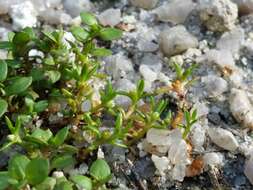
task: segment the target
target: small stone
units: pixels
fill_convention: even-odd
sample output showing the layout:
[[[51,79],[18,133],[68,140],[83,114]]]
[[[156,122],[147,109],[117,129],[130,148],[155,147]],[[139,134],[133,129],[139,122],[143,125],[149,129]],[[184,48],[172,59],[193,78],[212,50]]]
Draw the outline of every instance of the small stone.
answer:
[[[159,171],[160,175],[165,175],[165,171],[168,170],[169,166],[169,162],[168,158],[164,156],[160,157],[155,155],[152,155],[151,158],[157,170]]]
[[[100,148],[102,147],[99,147],[97,153],[97,159],[104,159],[104,153],[102,149]]]
[[[253,1],[251,0],[234,0],[232,1],[238,5],[240,15],[250,14],[253,13]]]
[[[69,14],[73,17],[77,17],[81,12],[87,12],[92,10],[93,6],[93,4],[89,1],[91,0],[75,0],[73,3],[73,0],[63,0],[63,4],[64,8],[67,12]]]
[[[84,100],[86,101],[82,102],[81,107],[82,112],[89,112],[91,109],[92,105],[90,100]]]
[[[105,67],[106,72],[110,75],[116,80],[122,77],[125,77],[129,72],[133,72],[133,66],[131,60],[127,58],[127,57],[120,53],[118,53],[118,54],[110,56],[105,59],[106,64]]]
[[[160,37],[159,44],[162,51],[166,56],[169,56],[178,54],[182,53],[188,49],[190,48],[194,48],[198,46],[198,41],[196,37],[189,33],[183,25],[179,25],[165,30],[161,32]]]
[[[232,114],[237,121],[242,124],[243,127],[247,127],[253,129],[253,106],[247,94],[244,90],[236,89],[235,88],[231,90],[231,94],[229,98],[230,108]]]
[[[253,186],[253,156],[248,160],[246,161],[245,166],[244,173],[245,175]]]
[[[212,141],[218,146],[226,150],[233,151],[235,151],[238,147],[239,146],[237,141],[233,134],[229,131],[221,128],[215,128],[209,127],[208,130],[208,134]]]
[[[186,171],[187,167],[184,163],[183,165],[179,164],[181,165],[176,165],[172,170],[172,179],[175,180],[182,182],[183,181],[185,176],[186,176]]]
[[[34,27],[36,24],[37,20],[37,16],[38,14],[33,5],[30,1],[25,1],[11,6],[10,9],[10,15],[12,19],[13,23],[13,27],[15,30],[22,29],[26,27]]]
[[[195,8],[196,4],[191,1],[193,0],[183,0],[185,1],[179,0],[174,0],[167,3],[166,3],[161,6],[157,8],[153,11],[158,17],[158,20],[166,22],[171,22],[175,24],[180,24],[184,23],[184,22],[191,11]]]
[[[178,144],[178,142],[182,140],[182,135],[180,130],[179,129],[175,129],[171,131],[163,129],[159,129],[151,128],[147,133],[146,138],[143,142],[142,145],[144,150],[147,152],[158,155],[158,156],[166,154],[170,148],[172,144]]]
[[[64,177],[64,173],[61,171],[54,171],[52,175],[54,178],[59,178]]]
[[[157,73],[151,70],[147,65],[143,64],[139,67],[139,71],[141,75],[142,75],[145,80],[145,81],[152,82],[156,80],[157,78]]]
[[[147,52],[155,52],[159,47],[157,44],[151,41],[141,38],[138,42],[137,46],[140,51]]]
[[[235,69],[235,62],[234,60],[231,52],[226,50],[217,50],[213,49],[206,52],[206,54],[201,58],[200,62],[209,64],[210,65],[214,65],[220,69],[221,70],[225,69],[226,68],[233,70]]]
[[[130,80],[126,79],[121,79],[117,81],[116,85],[116,89],[119,90],[125,91],[128,92],[135,89],[136,88],[135,84],[133,84]],[[115,102],[118,105],[120,105],[124,107],[128,107],[126,106],[130,105],[131,101],[129,97],[121,95],[117,96],[116,95]]]
[[[130,1],[132,4],[133,5],[137,7],[139,7],[145,9],[151,9],[155,7],[159,0],[130,0]]]
[[[194,150],[198,151],[202,151],[203,150],[203,146],[206,138],[206,134],[205,136],[206,131],[205,127],[201,126],[200,124],[196,123],[192,128],[190,138],[192,144],[194,148]]]
[[[221,49],[227,50],[231,52],[234,54],[238,53],[240,49],[244,43],[245,33],[244,35],[244,30],[241,28],[234,28],[233,30],[226,32],[225,32],[217,42],[216,46],[217,48],[218,49],[223,50]]]
[[[198,110],[197,111],[197,116],[200,117],[208,115],[209,111],[209,109],[207,105],[205,104],[207,103],[200,102],[196,102],[194,105],[194,109]]]
[[[121,19],[121,13],[120,9],[115,9],[112,8],[108,9],[101,13],[98,17],[100,23],[104,26],[114,26],[120,23]]]
[[[168,157],[171,163],[175,165],[178,165],[184,163],[189,163],[188,157],[187,146],[186,142],[182,139],[180,140],[172,143],[168,153]]]
[[[39,15],[41,19],[49,24],[51,24],[55,25],[62,24],[66,25],[70,24],[72,20],[71,16],[61,10],[48,9],[44,11],[39,14]]]
[[[220,77],[213,75],[207,75],[209,76],[202,77],[201,80],[205,85],[205,89],[208,96],[209,97],[217,97],[221,95],[228,90],[228,85],[227,81]]]
[[[0,15],[3,14],[7,14],[11,7],[11,6],[22,3],[23,2],[25,1],[21,0],[0,0]]]
[[[0,27],[0,39],[4,41],[7,41],[8,39],[8,33],[11,31],[6,28],[2,27]]]
[[[141,65],[146,65],[153,71],[157,73],[160,73],[162,68],[162,61],[160,57],[156,55],[150,53],[146,53],[148,54],[145,54],[143,58],[141,60]]]
[[[221,32],[225,31],[230,30],[235,27],[235,22],[237,18],[238,14],[238,10],[237,5],[229,0],[200,0],[200,7],[199,5],[200,13],[200,18],[207,28],[212,31],[216,31]]]
[[[204,157],[203,155],[204,167],[207,168],[209,167],[207,166],[222,166],[223,162],[223,155],[221,153],[211,152],[209,153],[205,153]]]

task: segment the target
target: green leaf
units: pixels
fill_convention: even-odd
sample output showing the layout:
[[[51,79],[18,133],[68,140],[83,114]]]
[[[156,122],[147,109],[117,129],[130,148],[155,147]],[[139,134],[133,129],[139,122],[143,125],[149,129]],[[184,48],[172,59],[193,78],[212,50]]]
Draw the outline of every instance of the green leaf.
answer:
[[[57,41],[53,35],[51,35],[53,34],[47,31],[43,31],[42,33],[49,39],[54,42],[57,43]]]
[[[110,177],[111,173],[110,168],[106,161],[102,159],[97,159],[96,161],[92,163],[90,170],[90,175],[96,179],[98,181],[104,181],[106,180]]]
[[[5,90],[7,96],[13,95],[15,94],[19,94],[23,92],[31,85],[32,81],[32,77],[16,77],[15,79],[11,81],[11,84],[6,87]]]
[[[2,115],[6,112],[8,107],[8,103],[4,100],[0,98],[0,117],[2,117]]]
[[[115,129],[119,132],[121,129],[123,121],[122,114],[120,111],[119,114],[118,113],[117,118],[115,124]]]
[[[36,158],[32,160],[28,164],[25,171],[26,175],[26,178],[29,184],[36,185],[41,183],[48,177],[49,169],[49,161],[47,159],[41,158]]]
[[[53,190],[56,184],[56,179],[51,177],[47,177],[43,182],[36,186],[36,190]]]
[[[3,41],[1,42],[0,43],[0,49],[11,50],[12,48],[12,43],[7,41]]]
[[[92,55],[99,57],[107,56],[112,55],[112,51],[108,49],[104,48],[97,48],[92,51]]]
[[[2,82],[6,79],[8,72],[8,68],[7,64],[4,60],[0,60],[0,82]]]
[[[10,177],[8,172],[6,171],[0,171],[0,190],[6,190],[9,186],[9,185],[13,184],[17,184],[18,182],[17,180],[13,179]]]
[[[39,129],[40,128],[36,129],[35,130],[32,134],[31,137],[33,137],[46,143],[47,143],[50,138],[51,138],[53,134],[52,133],[49,129],[45,130]]]
[[[52,142],[55,146],[59,146],[63,144],[67,137],[69,132],[69,128],[67,127],[65,127],[63,128],[57,132],[57,133],[53,139],[52,138]]]
[[[144,80],[140,80],[139,82],[138,80],[137,88],[137,92],[139,100],[142,96],[144,91],[145,84]]]
[[[122,31],[118,29],[112,28],[105,28],[101,30],[99,34],[99,37],[104,40],[107,41],[115,40],[121,38],[122,36]]]
[[[88,38],[89,37],[89,33],[79,26],[75,26],[71,28],[71,32],[76,39],[81,42],[85,42]]]
[[[25,169],[28,164],[30,161],[26,156],[22,155],[15,155],[15,156],[11,158],[8,164],[8,168],[9,176],[18,180],[23,180],[25,177]]]
[[[7,63],[8,67],[15,69],[21,68],[21,61],[20,60],[10,59],[6,59],[5,62]]]
[[[90,13],[86,12],[82,12],[80,15],[81,19],[83,23],[89,25],[90,26],[99,24],[98,23],[96,17]]]
[[[71,165],[74,165],[75,164],[75,160],[72,155],[67,154],[65,155],[57,155],[52,161],[52,168],[61,169]]]
[[[79,189],[92,190],[92,183],[91,179],[85,176],[79,175],[74,175],[76,176],[72,176],[71,175],[70,180],[74,182],[78,188]]]
[[[53,71],[46,71],[45,74],[47,78],[48,76],[48,80],[52,83],[54,84],[55,83],[59,80],[60,80],[61,74],[59,71],[55,71],[51,70]]]
[[[38,113],[41,112],[43,112],[48,106],[48,101],[46,100],[42,100],[37,102],[34,104],[34,111]]]
[[[27,33],[23,31],[16,33],[14,37],[13,38],[13,44],[18,46],[22,46],[30,41],[30,35]]]
[[[54,190],[73,190],[72,185],[69,181],[63,181],[59,183]]]

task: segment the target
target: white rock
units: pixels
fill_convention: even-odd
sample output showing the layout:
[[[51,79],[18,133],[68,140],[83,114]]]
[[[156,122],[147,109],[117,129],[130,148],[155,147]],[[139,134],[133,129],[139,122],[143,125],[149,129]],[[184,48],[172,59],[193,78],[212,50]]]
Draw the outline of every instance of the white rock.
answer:
[[[237,5],[229,0],[200,0],[200,7],[199,5],[200,11],[200,17],[202,21],[209,30],[222,32],[234,28],[235,22],[237,18],[238,14],[238,10]]]
[[[239,146],[237,141],[233,134],[229,131],[221,128],[217,128],[209,127],[208,130],[208,134],[212,141],[218,146],[226,150],[233,151],[235,151],[237,148]]]
[[[249,14],[253,13],[253,1],[251,0],[233,0],[233,2],[234,2],[238,5],[239,11],[239,13],[243,15],[244,14]]]
[[[209,113],[209,109],[207,105],[205,104],[207,103],[200,102],[196,102],[194,105],[194,109],[198,110],[197,111],[197,116],[200,117],[205,116]]]
[[[228,90],[228,85],[227,81],[220,77],[213,75],[207,75],[209,76],[202,77],[201,80],[205,85],[205,89],[209,97],[217,97],[221,95]]]
[[[64,8],[67,12],[69,14],[73,17],[77,17],[81,12],[85,12],[90,11],[93,9],[93,4],[89,1],[91,0],[75,0],[73,3],[73,0],[63,0],[63,4]]]
[[[229,51],[233,53],[233,54],[238,53],[241,47],[244,43],[245,33],[244,35],[244,30],[241,28],[235,28],[230,31],[226,32],[225,32],[217,42],[216,47],[221,50],[224,49]]]
[[[146,65],[153,71],[157,73],[160,73],[162,68],[162,62],[161,58],[156,55],[150,53],[146,53],[148,54],[145,54],[143,58],[141,60],[141,64]]]
[[[222,166],[223,164],[223,155],[221,153],[211,152],[209,153],[205,153],[204,157],[203,155],[204,167],[207,168],[209,167],[207,166]]]
[[[172,170],[172,179],[182,182],[183,181],[185,176],[186,176],[186,165],[184,164],[179,164],[175,166]]]
[[[169,162],[168,158],[164,156],[160,157],[155,155],[152,155],[151,158],[157,170],[159,171],[160,175],[165,175],[165,171],[168,170],[169,166]]]
[[[158,79],[159,81],[164,83],[168,86],[170,86],[172,82],[172,79],[167,76],[163,73],[159,73],[158,75]]]
[[[186,167],[189,163],[190,165],[189,154],[188,156],[187,146],[186,142],[182,139],[177,143],[172,143],[168,153],[168,157],[170,161],[174,166],[171,172],[172,176],[173,179],[179,181],[183,181],[184,178],[186,174]]]
[[[175,129],[171,131],[167,130],[160,129],[156,129],[152,128],[147,133],[146,138],[143,142],[143,149],[147,152],[158,155],[165,155],[168,151],[170,147],[173,143],[177,144],[180,140],[181,142],[182,136],[181,132],[179,129]]]
[[[92,105],[90,100],[84,100],[86,101],[82,102],[81,107],[82,112],[89,112],[91,109]]]
[[[110,75],[115,79],[120,79],[118,78],[124,77],[129,73],[134,71],[133,66],[131,60],[127,58],[127,57],[120,53],[118,53],[118,54],[110,56],[105,59],[106,63],[105,68],[106,72]]]
[[[245,166],[244,173],[245,175],[251,183],[252,185],[253,183],[253,156],[248,160],[246,161]]]
[[[61,171],[54,171],[52,175],[54,178],[59,178],[64,177],[64,173]]]
[[[153,71],[152,70],[151,68],[144,64],[142,64],[141,66],[140,64],[139,71],[140,73],[145,80],[145,81],[152,82],[156,80],[157,78],[157,73]]]
[[[198,46],[198,41],[196,37],[189,33],[183,25],[179,25],[172,28],[167,29],[161,32],[160,37],[159,44],[162,51],[165,55],[169,56],[182,53],[183,52],[190,48],[193,48]]]
[[[230,84],[231,87],[240,88],[243,86],[243,72],[245,71],[241,70],[237,69],[238,70],[234,70],[236,71],[234,72],[229,76],[229,80]]]
[[[7,41],[8,39],[8,33],[11,31],[6,28],[2,27],[0,27],[0,39],[4,41]]]
[[[61,10],[48,9],[46,10],[41,12],[39,15],[41,19],[49,24],[56,24],[54,25],[62,24],[66,25],[70,24],[72,20],[71,16]]]
[[[108,9],[101,13],[98,17],[100,23],[105,26],[114,26],[120,23],[121,19],[121,13],[120,9],[115,9],[112,8]]]
[[[146,140],[153,145],[158,146],[165,146],[170,145],[169,139],[169,135],[172,133],[168,130],[158,129],[153,128],[148,131],[146,136]],[[180,139],[181,137],[181,132],[178,130],[177,129],[175,136],[175,138]]]
[[[184,22],[189,14],[195,8],[196,4],[191,1],[193,0],[183,0],[185,1],[179,0],[174,0],[167,3],[166,3],[161,6],[157,8],[153,11],[158,17],[159,20],[162,21],[167,22],[171,22],[175,24],[184,23]]]
[[[117,81],[116,85],[115,85],[117,90],[120,90],[128,92],[135,89],[136,88],[135,84],[134,84],[130,81],[127,79],[121,79]],[[115,102],[117,105],[121,105],[121,106],[125,107],[129,106],[131,102],[130,98],[127,97],[122,95],[120,95],[115,98]]]
[[[16,30],[21,29],[27,27],[34,27],[36,24],[37,20],[37,16],[38,14],[33,5],[30,1],[24,1],[24,2],[10,6],[10,15],[12,19],[13,23],[13,28]]]
[[[22,3],[23,2],[25,1],[22,0],[0,0],[0,14],[7,14],[10,9],[11,6]]]
[[[248,96],[244,90],[236,89],[235,88],[231,90],[231,94],[229,98],[230,108],[230,110],[237,121],[242,124],[243,127],[253,128],[253,106],[251,102],[250,101]]]
[[[201,62],[204,63],[206,63],[210,65],[214,65],[220,69],[222,70],[226,68],[233,70],[235,69],[235,63],[231,52],[226,50],[217,50],[213,49],[206,52],[206,53],[202,58]]]
[[[155,7],[159,0],[130,0],[130,1],[134,6],[146,9],[151,9]]]
[[[201,126],[200,124],[196,123],[192,128],[190,138],[192,144],[194,148],[194,150],[198,151],[202,151],[203,149],[203,147],[206,137],[205,133],[206,131],[205,127]]]
[[[141,38],[138,42],[137,46],[140,51],[147,52],[152,52],[156,51],[159,47],[156,43],[152,42],[152,41]]]
[[[183,163],[188,163],[189,161],[188,159],[187,146],[186,142],[182,139],[179,141],[176,142],[178,143],[172,143],[168,153],[168,157],[171,163],[175,165],[177,165]]]

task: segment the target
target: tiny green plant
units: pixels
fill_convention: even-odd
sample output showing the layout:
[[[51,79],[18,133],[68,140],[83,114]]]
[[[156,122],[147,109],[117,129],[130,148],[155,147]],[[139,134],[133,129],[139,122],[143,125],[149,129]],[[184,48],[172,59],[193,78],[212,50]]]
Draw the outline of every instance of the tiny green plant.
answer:
[[[183,134],[183,138],[186,139],[192,127],[197,121],[197,111],[196,109],[191,111],[190,112],[186,110],[184,113],[185,123],[183,124],[179,124],[179,127],[183,129],[184,130]]]
[[[67,177],[63,176],[59,176],[58,178],[54,178],[49,176],[50,172],[55,169],[61,169],[63,161],[58,159],[57,167],[56,168],[53,160],[50,164],[50,160],[46,158],[38,157],[30,159],[24,155],[17,154],[9,160],[7,171],[0,171],[0,189],[4,190],[8,188],[16,190],[24,189],[28,185],[32,185],[35,190],[63,190],[84,189],[89,190],[102,188],[105,183],[110,179],[111,175],[111,171],[109,166],[104,159],[97,159],[92,163],[89,171],[89,175],[78,175],[78,174]]]
[[[87,176],[82,175],[64,176],[56,178],[51,175],[55,171],[61,171],[68,167],[73,167],[85,160],[102,145],[109,144],[126,148],[145,136],[146,132],[152,128],[167,128],[171,125],[173,114],[168,108],[168,101],[163,100],[154,94],[145,92],[145,85],[144,80],[138,80],[135,90],[127,91],[120,91],[114,88],[110,78],[100,71],[100,57],[111,55],[112,50],[98,46],[98,41],[110,41],[119,39],[122,35],[122,31],[115,28],[101,26],[94,15],[86,12],[80,15],[84,26],[72,26],[69,33],[60,28],[54,31],[40,31],[30,28],[25,28],[21,31],[9,34],[9,41],[0,42],[0,49],[8,50],[8,58],[0,61],[0,120],[2,127],[9,131],[8,135],[3,139],[5,143],[1,145],[0,151],[7,151],[12,146],[19,146],[25,154],[18,154],[11,158],[5,171],[0,171],[0,189],[25,189],[29,187],[35,190],[59,190],[84,189],[88,190],[105,189],[105,183],[109,180],[111,175],[109,165],[103,160],[99,159],[93,162]],[[196,111],[192,113],[185,112],[186,124],[180,126],[184,129],[183,135],[186,139],[192,125],[196,122]],[[176,66],[178,80],[186,82],[192,73],[193,68],[185,69]],[[115,99],[119,96],[127,96],[131,101],[127,108],[117,105]],[[94,88],[96,80],[103,81],[106,85],[98,90]],[[111,124],[105,124],[104,115],[112,119]]]

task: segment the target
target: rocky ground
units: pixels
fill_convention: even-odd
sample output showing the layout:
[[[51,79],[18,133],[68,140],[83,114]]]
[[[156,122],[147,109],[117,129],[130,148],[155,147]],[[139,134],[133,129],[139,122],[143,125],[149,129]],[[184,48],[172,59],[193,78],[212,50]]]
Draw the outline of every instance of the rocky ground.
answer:
[[[18,30],[26,26],[35,26],[46,29],[61,26],[80,25],[80,17],[78,16],[81,11],[90,11],[96,14],[103,25],[115,26],[125,31],[122,39],[105,46],[111,46],[114,54],[101,61],[105,63],[102,70],[110,75],[115,86],[119,89],[130,90],[135,87],[136,80],[142,77],[146,81],[145,91],[151,91],[160,86],[169,85],[175,76],[175,72],[172,64],[176,62],[181,65],[191,65],[196,62],[198,66],[194,73],[195,81],[188,89],[186,96],[187,102],[193,107],[197,109],[199,119],[190,132],[189,143],[182,140],[181,133],[178,129],[168,130],[151,129],[142,141],[127,150],[122,148],[107,146],[101,147],[105,157],[113,169],[114,175],[109,184],[110,189],[160,189],[238,189],[248,190],[253,189],[253,135],[251,131],[253,127],[253,0],[128,0],[98,0],[94,1],[84,0],[0,0],[0,38],[6,40],[8,31]],[[127,99],[119,97],[116,101],[123,105],[128,103]],[[87,165],[83,164],[79,169],[85,173]],[[189,148],[187,144],[192,144],[191,156],[188,154]],[[6,56],[5,52],[0,52],[1,59]],[[173,94],[165,98],[172,99]]]

